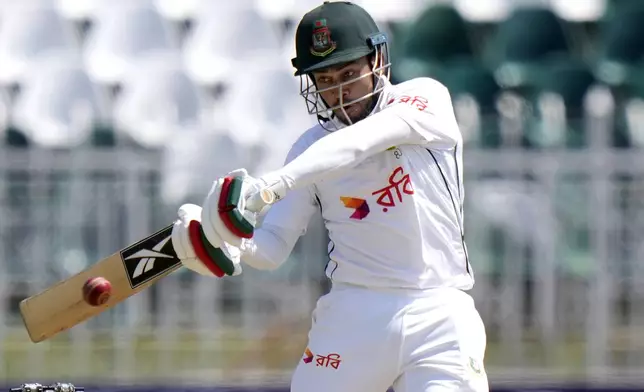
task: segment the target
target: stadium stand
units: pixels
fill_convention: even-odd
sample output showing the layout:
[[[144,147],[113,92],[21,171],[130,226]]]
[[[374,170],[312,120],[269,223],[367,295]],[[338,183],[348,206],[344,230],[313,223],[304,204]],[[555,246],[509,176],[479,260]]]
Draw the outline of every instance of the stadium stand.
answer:
[[[250,273],[215,287],[199,277],[180,273],[50,344],[27,345],[17,310],[17,300],[77,270],[173,220],[179,203],[201,201],[213,178],[241,166],[259,174],[280,166],[291,142],[317,119],[309,117],[291,66],[296,18],[320,1],[308,0],[0,0],[0,383],[19,383],[36,367],[44,378],[74,378],[80,384],[196,383],[213,385],[282,383],[300,356],[312,306],[327,284],[321,272],[326,262],[326,234],[315,221],[285,267],[271,274]],[[555,384],[643,385],[644,329],[643,211],[644,171],[644,0],[453,0],[360,0],[390,35],[395,83],[417,77],[433,77],[448,86],[466,143],[468,243],[477,275],[476,298],[489,331],[488,367],[493,385],[548,388]],[[197,294],[208,299],[192,304],[188,299]],[[207,306],[213,313],[196,311]]]

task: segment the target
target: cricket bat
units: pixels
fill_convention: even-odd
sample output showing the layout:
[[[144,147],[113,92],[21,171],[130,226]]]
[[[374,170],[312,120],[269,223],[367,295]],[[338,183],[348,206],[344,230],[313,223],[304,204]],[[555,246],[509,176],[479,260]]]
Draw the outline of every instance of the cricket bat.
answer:
[[[85,270],[58,283],[37,294],[22,300],[20,304],[20,312],[31,341],[35,343],[46,340],[83,322],[118,304],[180,268],[182,265],[172,245],[171,236],[173,225],[169,225],[148,237],[121,250],[108,257],[101,260]],[[111,282],[112,290],[109,300],[101,306],[91,306],[83,300],[82,287],[87,280],[94,277],[103,277]]]
[[[183,266],[172,245],[171,236],[173,225],[169,225],[148,237],[123,249],[108,257],[99,261],[87,269],[52,286],[37,294],[22,300],[20,304],[20,312],[31,341],[37,343],[46,340],[83,322],[122,302]],[[112,290],[109,300],[101,306],[91,306],[83,300],[82,288],[87,279],[101,276],[111,282]],[[264,206],[277,202],[278,198],[270,189],[263,189],[250,197],[246,202],[246,208],[259,213]]]

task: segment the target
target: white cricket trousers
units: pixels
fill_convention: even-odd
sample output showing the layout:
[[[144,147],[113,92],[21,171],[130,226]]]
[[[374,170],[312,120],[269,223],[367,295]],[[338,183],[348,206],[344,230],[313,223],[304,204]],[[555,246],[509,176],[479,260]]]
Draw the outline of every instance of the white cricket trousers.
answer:
[[[483,366],[486,343],[485,328],[471,296],[460,290],[449,288],[440,288],[413,294],[409,291],[383,290],[335,283],[332,290],[318,300],[313,316],[308,345],[293,375],[290,392],[386,392],[390,386],[397,392],[489,391],[487,376]]]

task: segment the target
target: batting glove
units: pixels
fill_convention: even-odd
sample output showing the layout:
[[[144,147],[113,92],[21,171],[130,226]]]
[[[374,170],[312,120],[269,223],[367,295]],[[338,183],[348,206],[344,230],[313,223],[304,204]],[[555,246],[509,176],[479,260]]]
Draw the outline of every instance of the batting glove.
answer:
[[[245,169],[238,169],[215,181],[203,204],[203,209],[201,219],[205,236],[213,245],[221,241],[240,247],[243,240],[252,238],[259,211],[252,211],[247,208],[247,199],[258,192],[267,185],[263,181],[249,176]]]
[[[235,276],[242,273],[239,248],[226,243],[217,236],[206,240],[201,224],[202,207],[192,204],[185,204],[180,207],[178,213],[179,217],[174,224],[171,236],[172,243],[177,256],[185,267],[204,276]]]

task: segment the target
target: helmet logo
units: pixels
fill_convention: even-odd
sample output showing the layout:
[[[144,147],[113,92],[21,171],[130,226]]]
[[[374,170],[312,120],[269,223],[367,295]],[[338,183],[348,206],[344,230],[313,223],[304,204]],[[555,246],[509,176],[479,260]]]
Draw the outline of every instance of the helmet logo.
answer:
[[[337,46],[336,42],[332,41],[330,31],[327,25],[326,19],[320,19],[315,21],[314,26],[312,37],[312,46],[310,50],[311,54],[317,56],[322,57],[326,56],[335,50]]]

